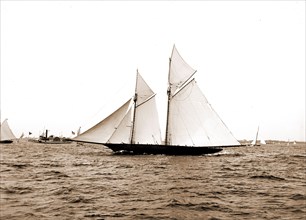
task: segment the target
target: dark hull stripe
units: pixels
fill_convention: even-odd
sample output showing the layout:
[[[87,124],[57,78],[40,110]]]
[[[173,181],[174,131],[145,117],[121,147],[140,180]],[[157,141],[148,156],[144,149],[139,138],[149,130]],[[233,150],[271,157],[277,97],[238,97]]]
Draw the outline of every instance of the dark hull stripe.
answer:
[[[115,152],[125,151],[134,154],[155,154],[176,155],[196,155],[211,154],[216,153],[222,151],[222,148],[218,147],[194,147],[166,145],[162,145],[130,144],[115,144],[105,143],[107,144],[103,144]]]
[[[14,141],[12,140],[2,140],[4,141],[0,141],[0,144],[5,144],[12,143]]]

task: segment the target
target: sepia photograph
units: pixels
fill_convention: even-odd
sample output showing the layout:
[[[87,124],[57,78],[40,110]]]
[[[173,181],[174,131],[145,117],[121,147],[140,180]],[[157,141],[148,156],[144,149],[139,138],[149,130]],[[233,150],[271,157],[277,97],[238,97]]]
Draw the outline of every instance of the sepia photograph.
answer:
[[[211,1],[207,0],[189,1],[106,1],[101,0],[80,1],[14,1],[2,0],[0,4],[0,84],[0,219],[12,220],[77,219],[97,220],[124,219],[222,220],[243,219],[281,219],[304,220],[306,215],[306,90],[305,1]]]

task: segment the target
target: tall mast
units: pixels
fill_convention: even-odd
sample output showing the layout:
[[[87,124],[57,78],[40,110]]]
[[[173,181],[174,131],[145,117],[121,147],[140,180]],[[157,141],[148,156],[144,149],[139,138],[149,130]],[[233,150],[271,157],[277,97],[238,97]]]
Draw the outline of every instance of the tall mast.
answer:
[[[136,79],[136,83],[135,90],[134,101],[133,99],[134,103],[134,107],[133,116],[132,122],[131,137],[131,144],[134,144],[134,135],[135,123],[136,113],[137,97],[137,86],[138,76],[139,72],[138,74],[138,70],[137,68]]]
[[[168,81],[168,87],[167,92],[168,98],[167,107],[167,111],[166,128],[165,141],[165,145],[169,145],[170,144],[168,140],[169,132],[168,134],[169,122],[169,114],[170,108],[171,92],[170,75],[171,59],[170,57],[169,60],[169,64]]]

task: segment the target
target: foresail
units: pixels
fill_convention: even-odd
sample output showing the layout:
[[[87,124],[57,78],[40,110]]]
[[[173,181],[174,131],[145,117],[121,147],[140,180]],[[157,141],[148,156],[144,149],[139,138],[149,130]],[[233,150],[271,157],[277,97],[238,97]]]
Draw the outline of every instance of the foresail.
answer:
[[[194,80],[192,80],[177,93],[172,97],[169,110],[168,133],[168,144],[173,145],[204,146],[221,146],[240,145],[216,113],[212,108]]]
[[[8,124],[7,119],[5,119],[1,125],[0,134],[0,141],[3,141],[16,139],[15,135],[13,133]]]
[[[176,90],[180,88],[185,82],[193,76],[196,71],[185,62],[178,52],[175,46],[174,45],[172,53],[171,58],[169,74],[169,83],[171,87],[171,94],[174,94]]]
[[[137,71],[136,93],[137,97],[136,102],[136,106],[134,118],[134,129],[132,139],[133,137],[132,143],[143,144],[161,144],[161,135],[159,121],[156,104],[154,92],[152,90],[144,80],[141,75]]]
[[[116,130],[119,125],[124,118],[127,112],[131,102],[131,99],[130,99],[118,109],[113,113],[103,120],[94,126],[83,133],[82,133],[73,139],[73,140],[86,142],[99,143],[106,143]]]
[[[141,105],[137,106],[136,115],[134,123],[134,132],[133,141],[134,143],[149,144],[161,144],[162,141],[157,109],[156,104],[155,96],[151,97],[151,98]]]

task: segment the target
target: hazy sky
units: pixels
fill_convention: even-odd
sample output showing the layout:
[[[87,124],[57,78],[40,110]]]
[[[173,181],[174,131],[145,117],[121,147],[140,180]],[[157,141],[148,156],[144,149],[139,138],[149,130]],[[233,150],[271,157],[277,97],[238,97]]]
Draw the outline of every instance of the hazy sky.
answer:
[[[6,117],[16,136],[30,131],[36,136],[45,129],[49,129],[51,134],[68,136],[80,126],[84,129],[97,122],[133,95],[137,68],[152,89],[157,93],[159,114],[161,118],[161,125],[165,127],[166,96],[169,59],[174,44],[187,63],[197,70],[196,79],[206,97],[219,115],[237,139],[254,139],[258,124],[260,128],[260,137],[265,139],[298,140],[305,140],[305,1],[143,1],[41,1],[1,1],[1,123]]]

